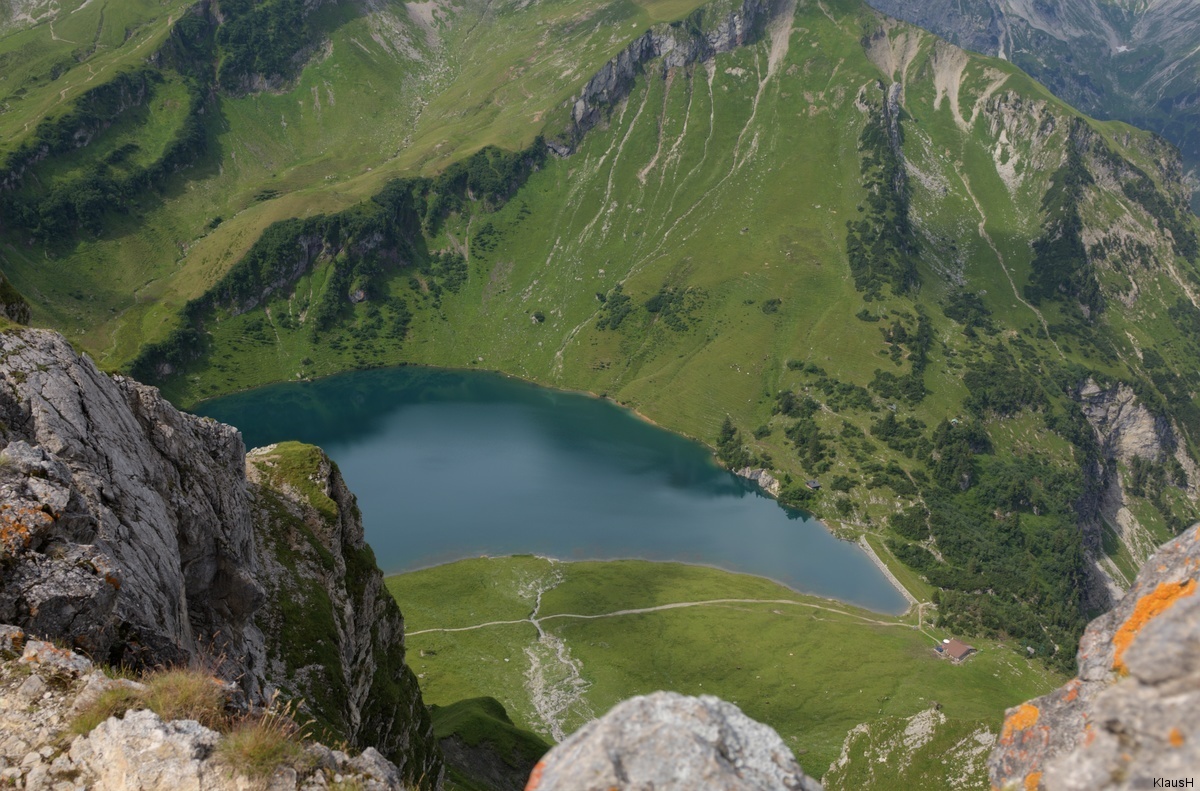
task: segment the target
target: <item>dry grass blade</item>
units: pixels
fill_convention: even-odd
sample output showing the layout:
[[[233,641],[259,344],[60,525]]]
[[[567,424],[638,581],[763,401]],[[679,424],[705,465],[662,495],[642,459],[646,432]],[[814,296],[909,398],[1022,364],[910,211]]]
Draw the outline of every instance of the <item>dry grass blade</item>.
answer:
[[[293,718],[293,708],[291,702],[282,706],[273,703],[264,713],[249,715],[235,725],[218,746],[218,753],[222,760],[235,770],[253,778],[265,778],[281,766],[288,766],[298,769],[310,768],[312,760],[303,747],[303,729]]]

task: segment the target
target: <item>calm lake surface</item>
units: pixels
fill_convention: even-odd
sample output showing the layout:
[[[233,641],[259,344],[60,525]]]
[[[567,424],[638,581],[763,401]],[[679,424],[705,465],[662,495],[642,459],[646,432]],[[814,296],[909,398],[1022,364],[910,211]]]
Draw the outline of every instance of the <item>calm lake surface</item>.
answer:
[[[565,559],[641,558],[699,563],[770,577],[796,590],[839,599],[890,614],[902,612],[907,604],[858,546],[834,539],[819,522],[782,507],[716,464],[704,447],[657,428],[606,401],[537,387],[494,374],[407,367],[349,373],[312,382],[276,385],[207,402],[196,411],[240,428],[248,448],[291,439],[319,445],[336,461],[362,509],[366,534],[385,573],[405,571],[472,556],[529,553]]]

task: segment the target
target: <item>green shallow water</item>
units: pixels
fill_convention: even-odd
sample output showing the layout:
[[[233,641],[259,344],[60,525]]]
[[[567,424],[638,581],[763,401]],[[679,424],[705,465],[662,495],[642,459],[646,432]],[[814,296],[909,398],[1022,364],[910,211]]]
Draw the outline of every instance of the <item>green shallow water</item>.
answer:
[[[367,536],[385,573],[400,572],[471,556],[530,553],[565,559],[641,558],[699,563],[769,577],[799,591],[839,599],[885,613],[902,613],[907,603],[857,545],[835,539],[822,524],[797,511],[785,509],[715,463],[705,447],[652,426],[611,403],[582,395],[545,389],[494,374],[406,367],[349,373],[312,382],[275,385],[204,403],[196,411],[239,427],[249,448],[290,439],[320,445],[338,464],[362,509]]]

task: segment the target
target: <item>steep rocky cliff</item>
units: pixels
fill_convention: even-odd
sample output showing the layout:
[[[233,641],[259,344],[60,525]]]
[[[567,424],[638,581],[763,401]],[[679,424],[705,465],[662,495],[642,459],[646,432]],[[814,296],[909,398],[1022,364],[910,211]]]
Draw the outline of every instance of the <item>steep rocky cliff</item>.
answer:
[[[21,324],[27,324],[30,319],[30,306],[24,298],[12,285],[4,275],[0,272],[0,319],[6,319]]]
[[[1150,788],[1155,779],[1178,780],[1192,777],[1200,763],[1200,598],[1195,595],[1200,574],[1200,524],[1163,546],[1143,567],[1134,585],[1114,609],[1089,624],[1079,648],[1079,675],[1057,691],[1008,711],[999,742],[988,761],[993,786],[1003,789],[1123,789]]]
[[[1173,470],[1171,484],[1192,501],[1196,500],[1200,473],[1186,449],[1186,443],[1177,426],[1168,418],[1150,410],[1129,386],[1121,383],[1102,387],[1090,378],[1079,388],[1077,399],[1083,414],[1094,433],[1099,453],[1096,465],[1090,472],[1095,484],[1095,496],[1084,503],[1087,516],[1082,522],[1092,574],[1091,606],[1098,610],[1109,609],[1133,581],[1103,551],[1104,531],[1116,537],[1139,564],[1154,553],[1162,539],[1136,515],[1131,505],[1135,493],[1144,494],[1133,472],[1142,464]]]
[[[234,428],[178,412],[152,388],[101,372],[56,333],[23,329],[0,334],[0,621],[80,649],[100,662],[138,667],[202,664],[238,683],[250,703],[264,701],[275,689],[304,698],[318,725],[353,744],[377,747],[396,762],[407,780],[440,778],[441,760],[414,676],[403,662],[403,621],[364,542],[357,507],[332,463],[317,449],[297,445],[266,449],[251,456],[249,479],[241,436]]]
[[[293,442],[252,450],[247,457],[256,545],[262,562],[261,580],[267,597],[254,622],[264,634],[267,679],[290,698],[304,700],[315,719],[333,736],[361,746],[376,745],[399,765],[404,777],[432,776],[441,769],[431,721],[423,704],[416,678],[404,662],[404,619],[386,588],[371,549],[365,542],[359,508],[334,464],[317,448]]]
[[[636,76],[651,61],[662,58],[658,66],[665,75],[669,70],[711,60],[715,55],[755,41],[763,32],[777,4],[769,0],[744,0],[741,5],[723,9],[716,5],[705,6],[681,22],[655,26],[636,39],[592,76],[574,101],[571,114],[571,125],[564,140],[550,142],[551,148],[561,155],[569,154],[585,133],[600,123],[610,109],[630,94]]]

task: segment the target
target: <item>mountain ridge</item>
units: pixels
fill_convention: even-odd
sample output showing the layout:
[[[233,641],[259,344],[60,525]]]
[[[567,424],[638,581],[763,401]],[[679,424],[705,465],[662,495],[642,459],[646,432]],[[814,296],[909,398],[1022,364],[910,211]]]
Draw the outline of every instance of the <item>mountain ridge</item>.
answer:
[[[1111,0],[1035,3],[1018,0],[976,0],[972,2],[913,3],[908,0],[872,0],[871,5],[883,12],[924,27],[968,49],[1012,60],[1068,101],[1094,116],[1120,119],[1159,132],[1182,150],[1191,176],[1200,160],[1200,141],[1195,134],[1198,85],[1195,42],[1200,31],[1200,10],[1186,0],[1153,0],[1149,2],[1115,2]]]

